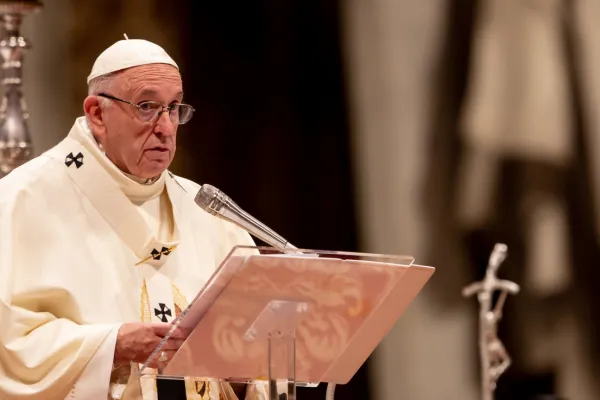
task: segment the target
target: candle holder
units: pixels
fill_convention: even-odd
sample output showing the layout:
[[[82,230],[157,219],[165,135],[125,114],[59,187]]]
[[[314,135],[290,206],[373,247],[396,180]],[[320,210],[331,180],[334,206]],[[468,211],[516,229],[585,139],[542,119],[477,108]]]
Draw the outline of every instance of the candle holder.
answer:
[[[0,41],[0,55],[2,62],[0,69],[1,73],[2,98],[0,102],[0,178],[30,159],[32,152],[32,145],[27,122],[29,115],[22,89],[23,82],[22,75],[23,58],[26,52],[31,47],[28,41],[20,35],[21,22],[25,16],[39,11],[43,6],[41,1],[24,0],[18,1],[0,0],[0,30],[2,34]]]
[[[497,336],[498,326],[502,316],[502,308],[508,294],[516,294],[521,290],[515,282],[497,279],[497,270],[506,257],[507,246],[503,244],[496,244],[490,257],[484,279],[469,285],[462,290],[463,297],[470,297],[476,294],[480,305],[479,322],[479,345],[481,368],[481,388],[482,400],[493,400],[498,379],[511,364],[511,359],[504,346]],[[494,306],[494,293],[500,291],[498,299]]]

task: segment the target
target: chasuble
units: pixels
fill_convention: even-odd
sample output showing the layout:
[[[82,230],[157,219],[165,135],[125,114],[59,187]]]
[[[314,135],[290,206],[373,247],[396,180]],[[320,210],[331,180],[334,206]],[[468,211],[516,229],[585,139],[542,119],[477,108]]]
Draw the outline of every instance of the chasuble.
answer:
[[[145,185],[122,173],[106,157],[89,132],[85,118],[78,118],[66,139],[52,149],[18,168],[0,181],[0,323],[0,399],[51,399],[102,400],[119,398],[153,400],[157,398],[155,381],[144,379],[141,385],[134,373],[139,366],[133,363],[127,368],[113,368],[112,362],[118,329],[123,322],[171,322],[190,302],[234,246],[255,244],[246,232],[201,210],[193,200],[200,186],[166,171],[155,181]],[[186,386],[188,399],[232,400],[236,398],[229,385],[209,382],[187,382]],[[247,399],[266,399],[265,387],[249,386]]]

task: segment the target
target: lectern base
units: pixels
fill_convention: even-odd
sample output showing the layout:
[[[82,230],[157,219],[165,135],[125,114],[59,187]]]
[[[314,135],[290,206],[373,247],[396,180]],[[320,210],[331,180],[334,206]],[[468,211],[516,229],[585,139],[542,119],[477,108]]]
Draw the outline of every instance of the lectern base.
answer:
[[[296,400],[296,383],[295,368],[296,362],[295,329],[301,317],[308,309],[308,304],[304,302],[290,301],[271,301],[258,316],[246,333],[246,337],[254,339],[267,337],[268,344],[269,400]],[[288,379],[273,379],[276,376],[282,377],[282,373]]]

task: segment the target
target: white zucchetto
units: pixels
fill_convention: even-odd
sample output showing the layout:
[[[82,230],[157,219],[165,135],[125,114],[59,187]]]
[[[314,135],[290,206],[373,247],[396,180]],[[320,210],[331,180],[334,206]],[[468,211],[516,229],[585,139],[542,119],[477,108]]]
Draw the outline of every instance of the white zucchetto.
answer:
[[[88,84],[94,78],[125,69],[137,66],[151,64],[168,64],[173,66],[178,69],[178,65],[174,61],[163,48],[151,42],[140,39],[128,39],[126,35],[126,40],[121,40],[115,43],[102,52],[97,58],[87,79]]]

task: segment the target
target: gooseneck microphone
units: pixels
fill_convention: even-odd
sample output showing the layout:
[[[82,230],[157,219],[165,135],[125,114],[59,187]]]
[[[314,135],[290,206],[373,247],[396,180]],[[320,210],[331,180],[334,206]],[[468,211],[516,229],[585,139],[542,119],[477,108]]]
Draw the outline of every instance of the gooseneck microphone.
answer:
[[[194,199],[196,204],[204,210],[211,214],[233,223],[268,244],[280,250],[289,249],[297,249],[292,244],[242,209],[226,195],[221,191],[213,186],[204,183],[201,187]]]

